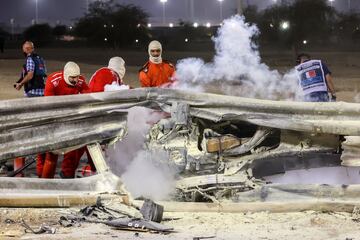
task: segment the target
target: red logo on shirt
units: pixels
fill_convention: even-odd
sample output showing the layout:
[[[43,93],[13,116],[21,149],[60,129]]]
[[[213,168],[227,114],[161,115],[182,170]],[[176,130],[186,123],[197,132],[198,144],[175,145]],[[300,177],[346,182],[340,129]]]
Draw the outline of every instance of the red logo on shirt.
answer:
[[[307,72],[306,73],[306,78],[312,78],[316,77],[316,71],[315,70],[311,70]]]

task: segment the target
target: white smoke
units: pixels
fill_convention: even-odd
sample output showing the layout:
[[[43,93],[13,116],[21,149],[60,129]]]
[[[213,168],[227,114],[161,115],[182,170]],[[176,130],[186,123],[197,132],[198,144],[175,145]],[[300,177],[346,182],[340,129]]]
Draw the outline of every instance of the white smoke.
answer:
[[[146,151],[141,151],[137,153],[135,158],[128,167],[126,172],[121,177],[127,189],[132,195],[135,198],[140,197],[149,198],[153,200],[162,200],[166,199],[169,195],[175,188],[175,172],[172,167],[168,164],[169,155],[164,151],[158,151],[154,152]]]
[[[116,174],[121,177],[128,191],[135,197],[143,196],[155,200],[162,199],[172,192],[174,180],[175,172],[169,171],[170,167],[164,164],[168,162],[168,156],[162,152],[153,153],[144,151],[144,142],[151,126],[165,116],[163,113],[142,107],[134,107],[129,110],[127,120],[128,134],[124,139],[106,150],[107,161],[112,171]]]
[[[157,112],[153,110],[141,107],[136,107],[129,109],[127,119],[127,127],[128,133],[123,140],[118,142],[113,146],[107,149],[106,153],[108,162],[111,166],[114,173],[120,176],[127,168],[136,156],[138,152],[144,149],[144,144],[146,136],[149,131],[150,127],[156,122],[160,120],[163,116],[160,114],[156,114]]]
[[[282,174],[265,177],[266,180],[274,183],[297,184],[339,184],[337,185],[344,184],[348,185],[351,184],[360,184],[360,177],[359,179],[360,171],[360,167],[339,167],[326,167],[310,169],[305,170],[305,169],[300,170],[286,171],[286,173]]]
[[[120,85],[115,82],[114,81],[111,85],[109,84],[105,85],[104,90],[106,92],[114,91],[123,90],[128,90],[131,88],[127,85]]]
[[[223,25],[218,31],[218,36],[213,39],[216,53],[212,63],[205,63],[202,59],[191,58],[180,60],[177,65],[176,77],[179,81],[179,88],[184,88],[188,89],[195,85],[206,86],[218,84],[224,94],[247,97],[269,99],[286,99],[293,98],[298,95],[298,81],[294,71],[288,73],[283,76],[276,70],[271,70],[266,64],[262,63],[257,45],[254,42],[254,38],[259,35],[259,31],[256,26],[245,22],[242,16],[236,15],[224,21]]]

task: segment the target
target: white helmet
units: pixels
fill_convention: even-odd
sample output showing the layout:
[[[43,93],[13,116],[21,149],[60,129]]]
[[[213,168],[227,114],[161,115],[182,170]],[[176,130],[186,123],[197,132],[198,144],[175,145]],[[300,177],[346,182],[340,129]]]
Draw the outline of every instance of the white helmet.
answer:
[[[122,81],[124,77],[126,72],[125,65],[125,61],[120,57],[113,57],[109,60],[108,67],[109,68],[116,72],[119,76]]]
[[[69,79],[69,77],[79,76],[80,74],[80,68],[75,62],[71,62],[71,60],[69,63],[68,61],[64,67],[64,78],[65,82],[69,85],[73,86],[75,85],[71,83]]]
[[[160,42],[155,40],[150,42],[148,48],[149,60],[153,63],[158,64],[162,63],[162,46]],[[159,57],[153,57],[151,54],[151,50],[158,50],[158,49],[160,50],[160,54]]]

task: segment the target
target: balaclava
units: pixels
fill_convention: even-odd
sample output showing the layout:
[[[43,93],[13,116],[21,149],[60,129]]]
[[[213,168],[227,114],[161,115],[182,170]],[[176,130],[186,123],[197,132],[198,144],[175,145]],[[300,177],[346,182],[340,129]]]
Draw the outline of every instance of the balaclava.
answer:
[[[79,76],[80,74],[80,67],[74,62],[67,62],[65,66],[64,67],[64,78],[65,82],[69,85],[74,86],[74,84],[73,84],[69,81],[69,77],[72,76]]]
[[[148,49],[149,56],[149,60],[153,63],[158,64],[162,63],[162,46],[160,42],[155,40],[151,42],[150,43]],[[160,49],[160,53],[159,57],[153,57],[151,54],[151,50],[158,50],[156,49]]]
[[[116,72],[119,76],[122,81],[124,77],[126,72],[125,65],[125,61],[120,57],[114,57],[109,60],[108,67],[109,68]]]

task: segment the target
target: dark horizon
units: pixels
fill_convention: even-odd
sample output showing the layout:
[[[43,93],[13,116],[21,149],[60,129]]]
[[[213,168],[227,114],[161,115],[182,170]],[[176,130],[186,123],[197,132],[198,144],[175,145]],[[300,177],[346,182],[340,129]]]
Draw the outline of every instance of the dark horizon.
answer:
[[[169,0],[165,5],[166,23],[176,23],[181,19],[187,21],[199,22],[201,24],[208,22],[212,24],[218,24],[220,21],[220,4],[218,0],[194,0],[194,19],[191,19],[191,15],[189,12],[189,0]],[[87,2],[93,0],[38,0],[38,22],[42,23],[46,22],[52,25],[61,24],[70,25],[78,18],[83,16],[86,11]],[[36,13],[35,0],[6,0],[2,5],[0,12],[0,25],[7,26],[11,25],[12,18],[14,26],[29,26],[36,17]],[[155,24],[162,24],[163,7],[159,0],[125,0],[115,0],[115,2],[122,4],[132,4],[142,7],[149,15],[149,22]],[[222,3],[222,13],[224,19],[236,13],[236,0],[224,0]],[[274,3],[274,0],[243,0],[244,6],[251,5],[256,5],[259,9],[263,9]],[[335,0],[332,4],[338,11],[348,11],[348,1]],[[360,0],[350,0],[351,11],[357,12],[360,8]]]

